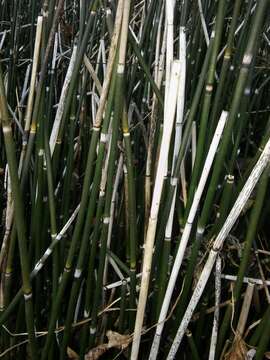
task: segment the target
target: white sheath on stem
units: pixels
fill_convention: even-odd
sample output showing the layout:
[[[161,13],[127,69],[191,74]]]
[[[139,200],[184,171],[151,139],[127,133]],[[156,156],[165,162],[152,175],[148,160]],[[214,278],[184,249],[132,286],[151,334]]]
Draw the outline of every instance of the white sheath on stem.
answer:
[[[215,307],[213,325],[212,331],[210,348],[209,355],[209,360],[215,360],[215,355],[217,340],[218,333],[219,315],[219,310],[221,291],[221,258],[222,257],[218,256],[216,263],[215,285]]]
[[[114,216],[115,207],[117,195],[117,192],[123,169],[123,154],[120,154],[120,157],[118,163],[115,179],[113,191],[111,203],[110,214],[110,218],[108,231],[107,240],[107,248],[110,249],[111,240]],[[108,259],[108,257],[107,256],[106,256],[104,268],[103,282],[104,286],[107,282]]]
[[[207,29],[205,18],[203,13],[202,4],[201,0],[198,0],[198,5],[200,16],[202,26],[205,39],[205,41],[207,45],[208,48],[209,45],[209,35]]]
[[[269,139],[259,159],[253,169],[248,179],[239,195],[222,228],[215,241],[199,279],[188,306],[178,330],[175,338],[168,355],[167,360],[171,360],[174,359],[180,344],[190,321],[193,313],[201,297],[214,265],[217,256],[222,247],[225,240],[235,223],[248,200],[252,191],[259,180],[262,173],[270,160],[270,139]]]
[[[191,231],[193,222],[196,215],[200,200],[209,174],[214,158],[217,149],[225,124],[227,117],[227,112],[223,111],[219,120],[205,163],[203,170],[193,201],[184,230],[182,236],[169,281],[162,306],[154,339],[152,345],[150,354],[149,359],[153,360],[156,359],[158,352],[161,337],[171,298],[181,265],[189,238]]]
[[[166,109],[168,98],[169,86],[169,82],[172,63],[173,60],[174,44],[174,0],[166,0],[166,17],[167,29],[166,50],[166,73],[165,94],[165,109],[164,114],[166,114]]]
[[[53,154],[55,147],[61,122],[65,104],[67,94],[72,75],[76,59],[77,50],[77,46],[75,45],[73,49],[72,55],[70,61],[61,93],[59,102],[53,125],[52,132],[51,130],[50,143],[49,141],[50,147],[51,155]]]
[[[36,31],[35,44],[33,58],[33,63],[31,76],[29,92],[27,105],[25,119],[25,128],[24,126],[25,131],[29,131],[30,127],[31,120],[33,107],[34,99],[35,84],[36,82],[37,69],[39,60],[39,55],[41,39],[42,30],[43,18],[42,16],[38,16],[37,23]]]
[[[175,115],[180,72],[180,65],[179,61],[174,61],[172,66],[170,86],[169,89],[167,120],[163,131],[160,154],[158,162],[157,172],[154,189],[147,232],[145,243],[142,276],[139,300],[137,310],[134,334],[131,355],[131,360],[136,360],[138,356],[141,334],[147,297],[148,291],[152,260],[154,242],[161,196],[164,180],[165,169],[167,169],[168,156],[172,131]]]
[[[177,156],[179,152],[181,143],[182,135],[182,131],[184,112],[185,96],[186,74],[186,36],[184,27],[180,27],[179,38],[180,58],[179,56],[180,66],[180,73],[178,94],[177,105],[177,109],[175,131],[175,140],[173,158],[172,168],[172,172],[174,172],[175,164]],[[167,241],[171,239],[171,235],[172,231],[174,210],[175,209],[176,191],[177,187],[175,187],[175,190],[172,203],[169,217],[167,223],[165,233],[165,237]],[[171,179],[171,182],[175,180]]]

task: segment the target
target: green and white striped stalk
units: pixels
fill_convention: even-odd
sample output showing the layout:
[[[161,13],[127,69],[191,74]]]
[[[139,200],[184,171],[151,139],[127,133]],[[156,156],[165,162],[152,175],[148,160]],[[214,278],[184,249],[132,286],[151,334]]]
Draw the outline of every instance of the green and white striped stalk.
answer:
[[[24,139],[22,145],[22,149],[19,166],[19,173],[21,173],[22,167],[23,162],[27,145],[30,128],[32,114],[34,101],[34,97],[36,81],[38,67],[40,54],[41,40],[43,21],[43,16],[39,16],[37,20],[36,33],[35,44],[34,49],[32,69],[31,76],[29,91],[26,110],[24,122],[25,122],[24,127]]]
[[[114,218],[115,214],[115,210],[116,200],[119,183],[121,179],[121,175],[123,171],[123,156],[121,153],[118,163],[115,179],[112,197],[110,213],[110,219],[108,231],[107,246],[108,249],[110,249],[112,233],[113,223]],[[103,284],[105,285],[107,282],[108,261],[108,258],[106,258],[104,267]]]
[[[131,359],[136,360],[138,356],[145,309],[147,298],[150,276],[153,252],[154,243],[156,230],[161,197],[164,181],[164,175],[167,170],[169,147],[176,110],[177,99],[179,83],[180,69],[180,65],[179,61],[174,61],[172,67],[170,84],[168,96],[168,109],[166,127],[164,127],[161,146],[153,195],[151,208],[146,238],[144,246],[144,255],[141,285],[136,317],[134,334],[132,346]]]
[[[208,257],[190,301],[176,335],[167,358],[169,360],[174,359],[185,332],[191,319],[191,317],[199,301],[204,290],[219,252],[221,251],[224,242],[249,198],[251,193],[259,180],[262,173],[269,162],[270,158],[270,139],[269,139],[258,161],[254,167],[247,181],[239,195],[220,232],[215,240]]]
[[[185,27],[181,25],[179,36],[179,52],[180,72],[178,93],[177,106],[175,129],[175,135],[173,155],[172,166],[172,172],[174,172],[176,159],[180,149],[182,137],[184,114],[185,97],[186,85],[186,40]],[[167,268],[169,260],[168,258],[171,240],[176,197],[177,187],[176,185],[174,192],[173,200],[171,206],[170,214],[166,225],[164,242],[162,254],[163,254],[162,260],[163,266],[162,265],[159,273],[160,279],[158,299],[158,307],[157,309],[159,314],[161,305],[164,295],[166,289],[166,285]],[[174,177],[169,180],[173,184],[175,181]],[[181,174],[183,175],[184,168],[182,165],[182,170]],[[163,174],[166,176],[168,174]],[[180,178],[183,179],[183,176]]]
[[[61,93],[57,110],[54,121],[53,120],[53,125],[50,136],[50,149],[51,155],[53,155],[55,148],[56,142],[57,142],[60,125],[64,111],[64,108],[67,94],[70,82],[72,77],[72,73],[73,73],[76,60],[77,52],[77,46],[76,44],[73,48],[73,49],[69,64],[65,78]]]
[[[171,273],[167,288],[160,313],[156,330],[155,336],[152,344],[151,351],[149,357],[152,360],[156,359],[158,352],[161,336],[168,310],[171,298],[177,278],[182,262],[193,224],[207,179],[221,138],[226,121],[227,117],[227,113],[223,112],[221,116],[211,144],[197,189],[195,193],[193,202],[191,206],[190,210],[183,232],[180,243],[174,263]]]

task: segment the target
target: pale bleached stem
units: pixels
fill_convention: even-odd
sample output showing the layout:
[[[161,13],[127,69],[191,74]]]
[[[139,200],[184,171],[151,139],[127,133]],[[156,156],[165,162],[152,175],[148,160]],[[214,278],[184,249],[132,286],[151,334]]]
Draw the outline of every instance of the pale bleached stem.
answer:
[[[18,102],[17,109],[18,115],[20,123],[23,123],[23,108],[25,100],[28,95],[29,89],[28,85],[29,79],[31,75],[31,65],[30,63],[27,67],[26,71],[25,76],[23,87],[21,92],[21,96],[20,100],[18,99],[19,97],[16,91],[17,97],[17,104]]]
[[[102,288],[105,290],[110,290],[114,288],[119,287],[123,284],[123,281],[126,281],[128,284],[130,281],[130,277],[128,277],[121,280],[117,281],[113,283],[107,285]],[[142,273],[138,273],[137,275],[136,273],[136,277],[137,279],[141,277],[142,275]]]
[[[37,274],[43,267],[45,263],[48,258],[52,253],[54,248],[63,237],[67,231],[70,226],[71,226],[77,215],[79,211],[80,205],[80,203],[76,208],[67,222],[61,230],[57,235],[52,236],[54,239],[50,245],[39,260],[37,262],[34,268],[31,273],[31,279],[35,277]]]
[[[100,95],[102,91],[102,86],[93,67],[90,61],[87,56],[88,55],[84,55],[84,63],[92,78],[94,82],[96,87],[99,94]]]
[[[176,120],[175,129],[175,139],[173,156],[172,169],[172,174],[174,171],[175,165],[178,153],[180,149],[182,137],[182,132],[184,113],[185,96],[186,78],[186,36],[184,27],[180,27],[179,40],[179,44],[180,54],[179,58],[180,66],[180,72],[178,93],[177,106]],[[175,206],[177,186],[175,186],[174,194],[170,212],[165,231],[165,241],[171,241],[172,228],[173,224],[173,218]],[[171,181],[172,185],[177,184],[177,179],[172,178]]]
[[[111,240],[114,216],[115,207],[117,196],[117,192],[119,184],[123,170],[123,154],[121,153],[118,163],[113,190],[110,211],[110,217],[108,229],[107,240],[107,248],[110,249]],[[104,284],[106,284],[107,280],[108,261],[108,257],[106,256],[104,268],[103,283]]]
[[[91,102],[92,104],[91,109],[92,115],[92,119],[95,119],[96,117],[97,110],[98,106],[97,105],[99,102],[99,100],[97,104],[96,99],[96,97],[97,95],[95,91],[96,85],[95,87],[95,82],[93,82],[91,95]],[[101,46],[99,46],[98,51],[96,62],[96,66],[95,70],[94,70],[97,75],[98,71],[98,70],[101,59]],[[100,96],[102,91],[102,86],[99,93],[99,97]]]
[[[203,191],[212,165],[219,142],[224,128],[227,117],[227,112],[223,111],[219,120],[205,163],[199,183],[193,201],[184,229],[171,274],[165,295],[161,310],[159,317],[155,335],[152,345],[150,354],[149,359],[154,360],[157,356],[162,333],[170,302],[175,285],[182,262],[184,255],[191,231],[193,222],[195,218]]]
[[[29,91],[28,96],[27,105],[25,114],[24,127],[24,133],[22,141],[22,150],[20,154],[20,158],[19,162],[18,171],[19,177],[20,177],[22,169],[28,141],[28,137],[32,115],[34,100],[35,87],[36,83],[37,71],[39,60],[39,56],[41,41],[42,30],[43,20],[43,16],[39,16],[37,20],[36,36],[35,40],[35,44],[33,58],[33,62],[31,76]]]
[[[218,256],[216,262],[215,286],[215,307],[212,332],[210,348],[209,355],[209,360],[215,360],[215,355],[217,342],[218,332],[219,319],[220,307],[221,287],[221,264],[222,266],[221,258],[222,257]]]
[[[73,49],[72,55],[70,61],[67,71],[66,75],[62,89],[58,106],[54,121],[53,123],[53,127],[51,132],[49,144],[50,144],[50,149],[51,155],[53,155],[58,135],[62,118],[64,110],[66,98],[67,98],[67,94],[71,79],[76,60],[77,48],[76,44]]]
[[[143,30],[143,27],[145,19],[145,6],[143,6],[141,11],[140,20],[141,18],[140,25],[138,33],[138,39],[142,40],[141,39]],[[134,22],[131,20],[130,24],[131,24]],[[133,30],[132,31],[133,33]]]
[[[114,32],[112,38],[109,52],[106,75],[103,83],[101,96],[100,97],[100,101],[99,105],[94,124],[95,127],[99,127],[102,121],[104,109],[107,101],[107,96],[109,91],[114,62],[119,37],[121,28],[123,11],[124,0],[119,0],[116,14],[115,21]]]
[[[39,56],[41,40],[42,28],[43,20],[43,16],[38,16],[37,23],[36,32],[35,43],[33,59],[32,71],[31,76],[29,92],[27,106],[26,110],[25,121],[24,129],[27,133],[30,129],[30,126],[32,114],[34,99],[35,86],[36,82],[37,71],[39,60]]]
[[[158,75],[159,61],[159,60],[161,49],[161,38],[163,21],[164,9],[164,3],[163,3],[160,16],[160,19],[156,19],[157,22],[158,20],[158,27],[156,43],[155,51],[154,74],[154,79],[157,84]],[[155,94],[154,95],[155,97]]]
[[[1,51],[6,37],[7,33],[8,30],[3,31],[5,32],[0,33],[0,35],[3,35],[1,40],[0,43],[0,51]]]
[[[207,29],[205,18],[203,12],[201,0],[198,0],[198,5],[200,17],[202,27],[205,39],[205,41],[207,45],[208,48],[209,45],[209,35]]]
[[[152,156],[152,152],[154,141],[154,137],[156,126],[157,97],[154,93],[153,98],[153,102],[151,114],[150,125],[149,145],[148,145],[146,165],[145,178],[145,237],[146,235],[149,215],[151,203],[151,182]],[[157,87],[160,89],[162,81],[164,69],[165,54],[166,42],[166,28],[164,32],[160,55],[156,51],[156,59],[157,65],[155,81],[157,83]],[[160,23],[162,24],[163,13],[164,11],[164,5],[162,8],[161,21]],[[159,46],[157,43],[157,47]],[[161,25],[160,28],[161,31]]]
[[[117,274],[121,281],[123,281],[125,278],[119,267],[113,258],[109,255],[108,256],[108,260],[115,272]]]
[[[243,280],[244,283],[252,283],[257,285],[261,285],[266,284],[264,285],[270,286],[270,280],[266,280],[264,281],[261,279],[254,278],[248,277],[244,277]],[[236,282],[237,280],[237,276],[226,274],[222,274],[221,277],[222,278],[229,281],[232,281]]]
[[[254,284],[249,283],[246,290],[242,307],[238,323],[236,331],[236,335],[241,336],[242,338],[246,325],[247,319],[249,312],[253,296],[254,288]]]
[[[122,74],[124,72],[126,59],[127,39],[128,38],[129,18],[130,12],[131,0],[125,0],[124,3],[123,16],[122,21],[122,25],[119,50],[119,55],[117,71],[118,74]]]
[[[101,54],[103,71],[104,78],[107,70],[106,54],[105,43],[104,38],[103,37],[100,41],[101,50]]]
[[[168,156],[173,125],[175,116],[180,72],[180,65],[179,61],[174,61],[172,68],[169,95],[168,100],[169,98],[166,126],[164,126],[161,144],[161,149],[159,157],[152,202],[146,238],[144,248],[143,270],[139,299],[137,310],[134,335],[133,340],[131,354],[131,360],[136,360],[138,357],[143,322],[146,303],[147,299],[152,260],[154,243],[156,231],[158,215],[164,180],[164,173],[167,168]]]
[[[166,114],[166,108],[168,99],[169,85],[171,69],[173,59],[174,49],[174,1],[172,0],[166,0],[166,19],[167,29],[166,50],[166,65],[165,86],[165,99],[164,114]],[[165,122],[166,118],[164,118]]]
[[[61,34],[61,27],[59,22],[58,26],[57,39],[59,46],[59,51],[61,55],[62,57],[63,55],[62,41]]]
[[[175,338],[170,350],[167,360],[171,360],[174,359],[180,344],[190,321],[193,313],[201,297],[213,268],[218,253],[222,248],[224,242],[235,223],[240,215],[260,177],[270,160],[270,139],[269,139],[259,159],[253,169],[248,179],[240,193],[222,228],[215,241],[199,279],[195,289],[178,330]]]

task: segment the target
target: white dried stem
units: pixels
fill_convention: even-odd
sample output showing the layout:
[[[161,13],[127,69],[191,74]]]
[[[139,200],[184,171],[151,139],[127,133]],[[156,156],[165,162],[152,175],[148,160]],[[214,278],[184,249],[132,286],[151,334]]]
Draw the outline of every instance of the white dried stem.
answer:
[[[236,334],[241,336],[242,337],[244,332],[250,308],[254,290],[254,284],[250,284],[252,283],[248,284],[245,294],[243,303],[236,331]]]
[[[76,60],[77,48],[76,44],[73,49],[72,55],[70,61],[67,71],[63,86],[61,93],[59,102],[52,129],[49,142],[51,155],[53,155],[58,135],[62,118],[64,110],[67,94],[71,79]]]
[[[222,248],[224,242],[247,202],[262,173],[268,164],[270,157],[270,139],[269,139],[259,159],[253,169],[248,179],[239,195],[222,228],[215,241],[199,279],[190,301],[176,335],[167,358],[167,360],[171,360],[174,359],[180,344],[190,321],[193,313],[201,297],[210,275],[218,253]]]
[[[39,15],[37,21],[36,34],[34,50],[33,61],[31,77],[30,84],[28,99],[25,118],[25,124],[24,129],[27,133],[30,129],[30,126],[32,114],[34,99],[35,86],[36,82],[37,71],[39,60],[39,56],[41,40],[43,17]]]
[[[153,250],[157,224],[158,215],[164,180],[164,173],[167,168],[168,156],[172,131],[175,115],[180,72],[180,65],[179,61],[173,61],[168,101],[168,108],[166,126],[164,126],[161,144],[161,148],[158,165],[150,214],[145,244],[141,286],[137,310],[134,334],[131,355],[131,360],[136,360],[138,357],[139,348],[143,322],[146,303],[147,299],[150,275],[152,262]]]
[[[119,184],[123,170],[123,155],[121,152],[120,157],[118,163],[113,190],[110,211],[110,218],[108,230],[107,239],[107,248],[110,249],[111,240],[113,223],[117,194],[117,192]],[[103,283],[104,284],[106,284],[107,280],[108,261],[108,257],[106,256],[104,268]]]
[[[209,45],[209,36],[206,24],[205,18],[203,12],[201,0],[198,0],[198,5],[200,17],[201,22],[204,35],[206,44],[207,44],[207,48]]]
[[[203,191],[211,168],[218,145],[224,128],[227,117],[227,112],[223,111],[217,126],[205,163],[203,170],[193,201],[188,217],[187,221],[185,225],[178,250],[172,270],[165,295],[161,310],[155,335],[152,345],[149,359],[153,360],[156,359],[158,352],[161,337],[170,302],[175,285],[182,262],[184,255],[191,231],[193,222],[195,218]]]
[[[100,95],[102,91],[102,86],[93,67],[90,61],[86,55],[84,55],[84,63],[92,78],[94,82],[96,87],[99,94]]]
[[[210,348],[209,355],[209,360],[215,360],[215,356],[216,348],[218,333],[219,318],[220,308],[221,286],[221,264],[222,266],[221,258],[219,255],[217,258],[216,264],[215,285],[215,307],[213,325],[212,331]]]

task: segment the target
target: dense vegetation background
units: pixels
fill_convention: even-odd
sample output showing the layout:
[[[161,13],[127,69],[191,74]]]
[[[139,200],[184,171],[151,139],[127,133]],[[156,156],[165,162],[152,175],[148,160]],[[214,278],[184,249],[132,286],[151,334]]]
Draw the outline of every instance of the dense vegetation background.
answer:
[[[270,87],[270,0],[42,0],[0,0],[0,272],[0,357],[4,359],[156,359],[261,359],[270,357],[269,229]]]

